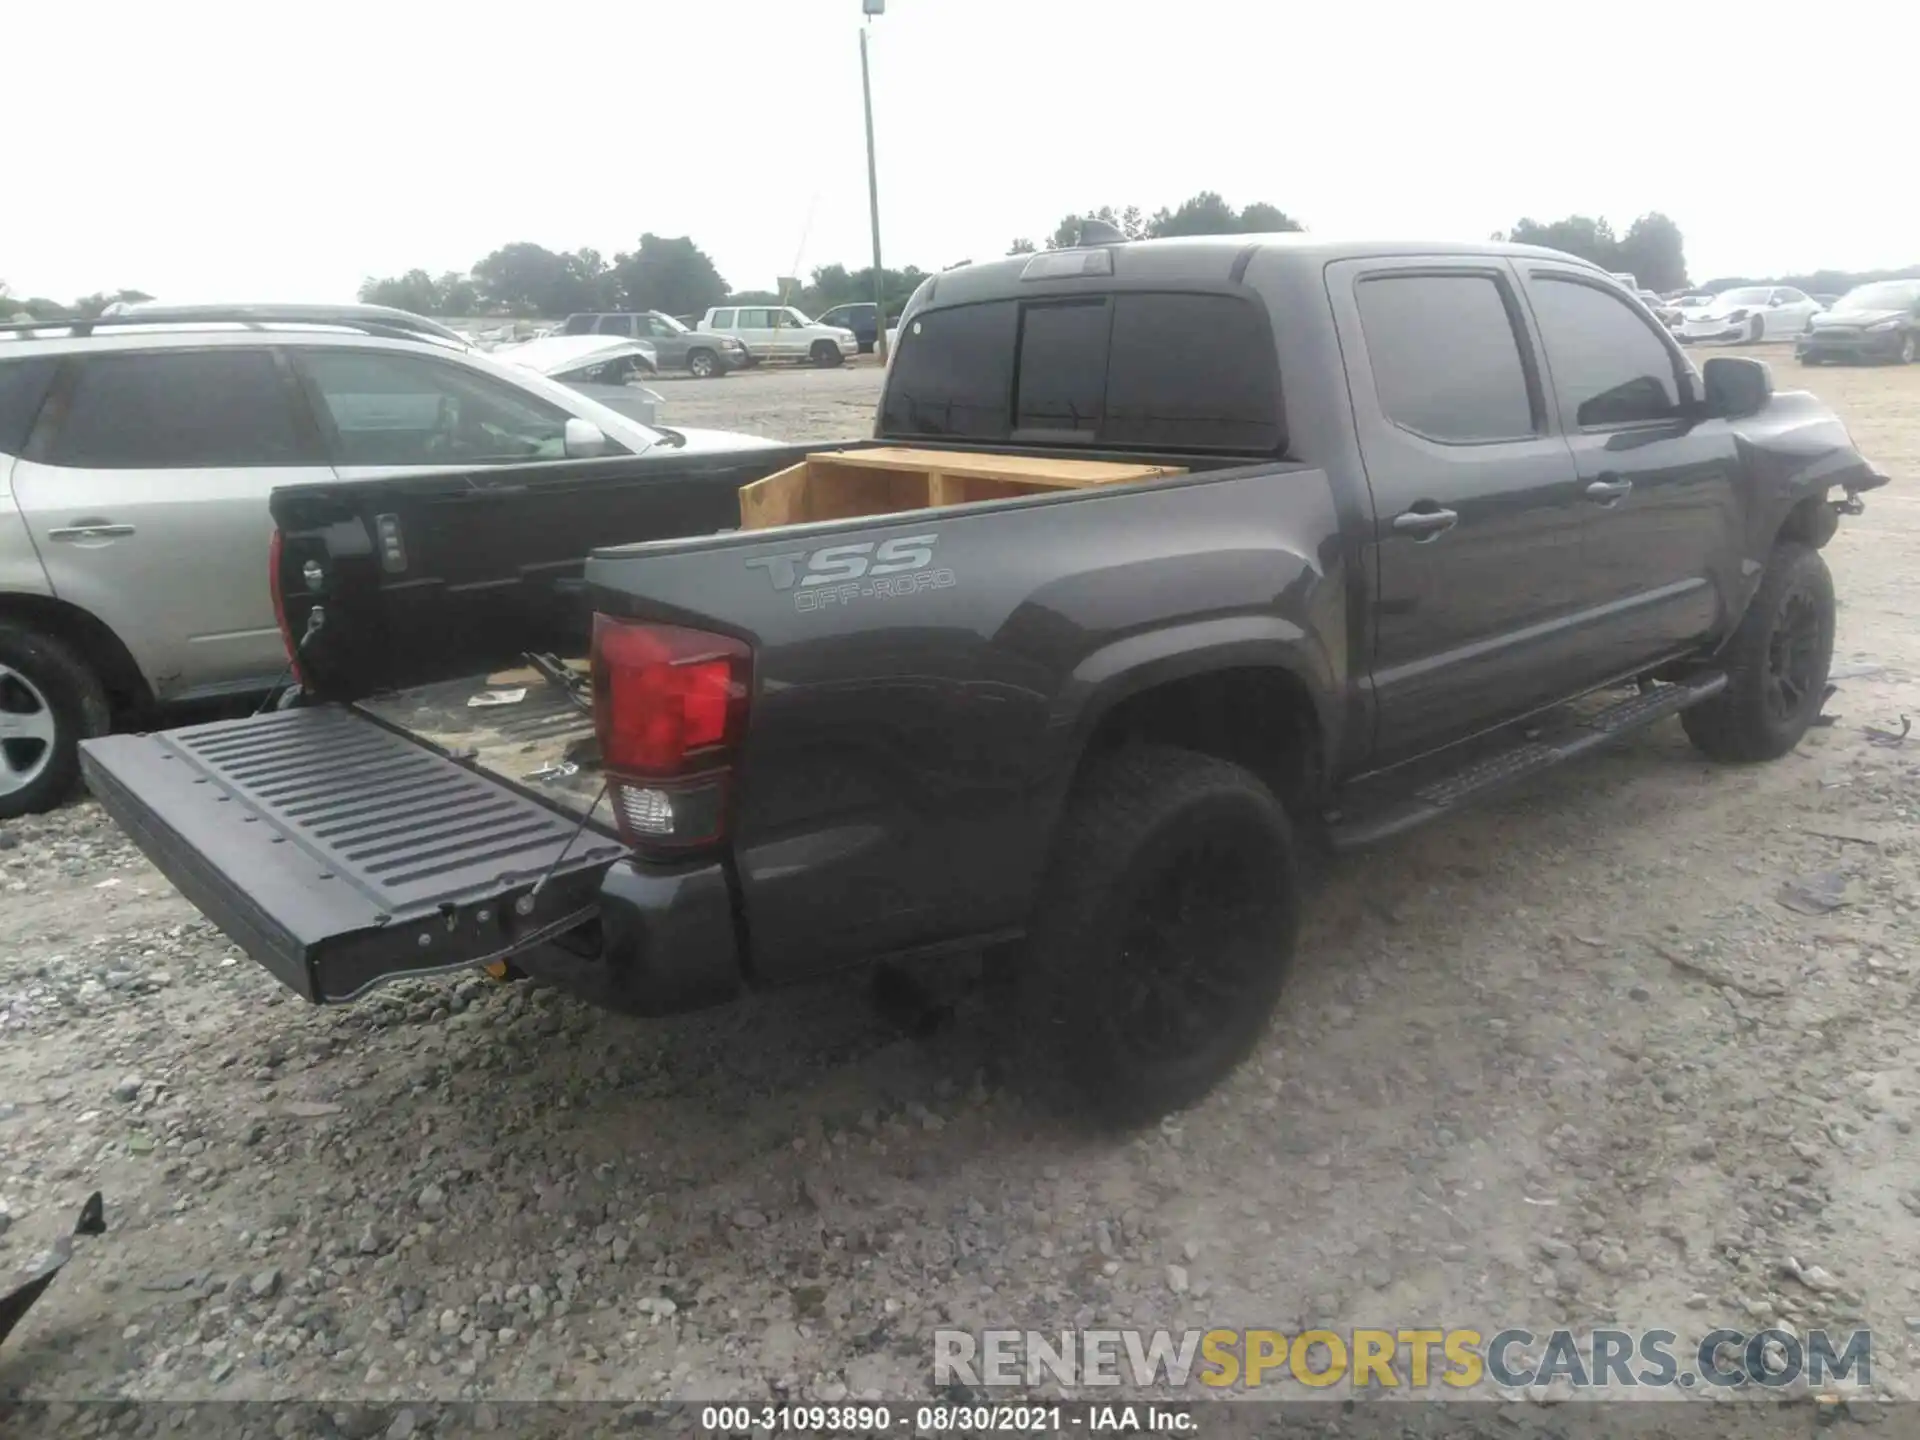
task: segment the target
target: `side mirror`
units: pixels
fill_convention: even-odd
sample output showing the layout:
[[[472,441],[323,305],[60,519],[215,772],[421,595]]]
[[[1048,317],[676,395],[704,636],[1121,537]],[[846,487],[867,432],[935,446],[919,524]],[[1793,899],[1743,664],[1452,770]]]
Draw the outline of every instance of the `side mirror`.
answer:
[[[1720,356],[1708,359],[1702,368],[1705,413],[1710,418],[1734,419],[1756,414],[1770,402],[1773,391],[1770,367],[1764,362],[1746,357]]]
[[[600,427],[587,420],[575,417],[566,420],[564,431],[564,450],[568,459],[600,458],[609,452],[610,442]]]

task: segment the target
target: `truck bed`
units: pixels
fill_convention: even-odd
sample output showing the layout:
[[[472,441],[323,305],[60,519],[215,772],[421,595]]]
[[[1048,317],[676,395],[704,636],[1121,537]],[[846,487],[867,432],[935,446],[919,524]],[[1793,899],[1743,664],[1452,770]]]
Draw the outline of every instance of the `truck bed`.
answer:
[[[503,780],[531,788],[556,805],[582,815],[594,804],[602,780],[592,720],[555,687],[527,668],[432,683],[370,697],[355,707],[394,729],[416,737]],[[475,698],[515,696],[521,699],[475,706]]]

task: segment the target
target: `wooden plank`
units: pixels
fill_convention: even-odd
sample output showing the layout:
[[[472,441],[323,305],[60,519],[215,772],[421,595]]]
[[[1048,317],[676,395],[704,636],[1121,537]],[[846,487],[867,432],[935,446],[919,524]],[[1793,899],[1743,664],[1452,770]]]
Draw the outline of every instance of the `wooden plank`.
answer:
[[[923,450],[898,447],[875,447],[869,449],[836,453],[832,458],[837,465],[891,469],[916,469],[958,476],[1018,481],[1049,486],[1079,487],[1087,485],[1121,483],[1184,474],[1184,468],[1127,462],[1091,461],[1078,459]]]

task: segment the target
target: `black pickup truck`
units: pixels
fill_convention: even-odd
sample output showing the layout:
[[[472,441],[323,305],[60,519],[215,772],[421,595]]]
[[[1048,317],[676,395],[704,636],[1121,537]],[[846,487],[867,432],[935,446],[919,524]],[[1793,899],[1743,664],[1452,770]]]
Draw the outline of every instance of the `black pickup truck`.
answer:
[[[1200,1096],[1252,1047],[1276,1001],[1295,941],[1301,847],[1372,842],[1671,714],[1709,757],[1751,763],[1790,751],[1820,710],[1834,637],[1834,589],[1820,549],[1881,476],[1810,394],[1775,392],[1763,363],[1721,356],[1697,371],[1657,320],[1598,269],[1554,251],[1495,244],[1341,244],[1277,235],[1098,245],[961,268],[927,280],[906,311],[871,442],[988,455],[1143,461],[1181,471],[1141,481],[745,530],[736,492],[809,453],[603,461],[286,489],[274,495],[276,592],[302,687],[298,704],[256,718],[86,743],[84,773],[107,808],[190,899],[281,980],[313,1002],[347,1002],[392,977],[509,960],[629,1013],[667,1014],[856,963],[994,949],[1013,958],[1025,1052],[1101,1111],[1137,1120]],[[515,678],[524,657],[590,656],[590,685],[550,661]]]

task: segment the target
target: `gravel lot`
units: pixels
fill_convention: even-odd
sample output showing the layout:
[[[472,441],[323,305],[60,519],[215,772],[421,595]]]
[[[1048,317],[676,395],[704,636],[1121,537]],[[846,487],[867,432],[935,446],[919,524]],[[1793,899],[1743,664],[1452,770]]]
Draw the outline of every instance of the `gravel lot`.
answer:
[[[1577,1326],[1873,1328],[1876,1389],[1907,1396],[1920,1318],[1920,1068],[1920,739],[1885,747],[1863,731],[1920,712],[1920,500],[1899,486],[1874,496],[1829,549],[1842,603],[1834,720],[1778,765],[1716,769],[1693,755],[1673,722],[1454,821],[1335,867],[1326,878],[1282,1014],[1255,1060],[1199,1108],[1135,1139],[1101,1142],[1054,1127],[990,1084],[977,1020],[927,1045],[896,1039],[840,984],[663,1023],[612,1018],[540,989],[467,978],[405,985],[344,1011],[305,1008],[207,926],[89,802],[0,830],[0,1275],[50,1243],[94,1187],[106,1193],[110,1233],[90,1241],[0,1356],[0,1397],[925,1398],[938,1325]],[[880,373],[870,363],[832,372],[761,371],[714,382],[661,381],[668,421],[834,440],[868,428]],[[1920,477],[1920,369],[1804,370],[1774,351],[1778,383],[1808,385],[1839,406],[1863,448],[1907,484]],[[1781,904],[1783,881],[1835,871],[1845,903],[1816,917]]]

